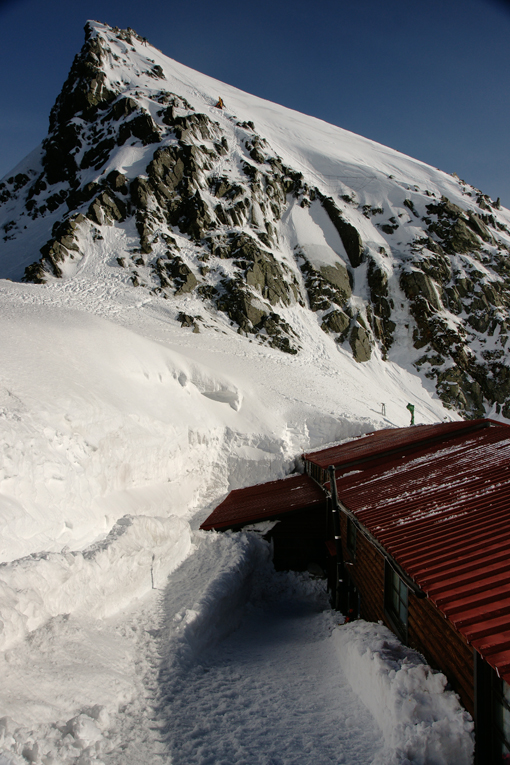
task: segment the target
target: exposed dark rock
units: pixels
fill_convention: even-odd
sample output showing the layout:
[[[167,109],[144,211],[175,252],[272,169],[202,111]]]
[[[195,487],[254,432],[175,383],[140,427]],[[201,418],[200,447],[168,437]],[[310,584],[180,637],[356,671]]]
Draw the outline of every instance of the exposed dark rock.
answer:
[[[86,169],[94,165],[98,169],[107,161],[113,148],[115,147],[116,143],[115,139],[111,138],[102,140],[85,153],[80,164],[81,169]]]
[[[336,333],[340,335],[339,341],[342,341],[346,339],[351,322],[349,316],[341,310],[336,309],[331,311],[323,317],[323,321],[321,327],[323,331]]]
[[[262,250],[252,238],[244,234],[240,234],[234,238],[230,245],[229,250],[230,257],[235,258],[236,265],[243,269],[246,283],[255,289],[274,306],[281,302],[285,305],[289,305],[292,299],[296,300],[298,296],[297,285],[284,273],[282,265],[277,262],[273,255],[269,252]]]
[[[324,265],[320,267],[320,274],[327,283],[336,289],[336,294],[340,302],[344,302],[352,295],[352,279],[347,269],[342,263],[338,262],[334,266]]]
[[[25,268],[24,274],[21,280],[23,282],[38,284],[45,284],[47,280],[48,273],[45,269],[44,265],[42,261],[38,261],[33,263]]]
[[[65,201],[68,195],[68,191],[64,189],[52,195],[47,198],[44,207],[44,212],[47,210],[51,212],[55,212]]]
[[[428,230],[436,236],[447,253],[464,253],[474,251],[480,248],[480,240],[473,229],[480,228],[481,223],[474,215],[470,217],[458,206],[445,197],[442,197],[441,202],[426,205],[428,213],[437,217],[437,221],[429,223]]]
[[[300,252],[298,259],[304,278],[311,309],[315,311],[330,309],[333,302],[341,308],[352,294],[351,279],[347,268],[340,262],[333,266],[322,266],[319,271],[307,260],[304,254]]]
[[[71,119],[78,114],[84,119],[90,121],[96,116],[98,108],[108,105],[117,95],[105,86],[106,76],[102,67],[105,54],[104,44],[94,33],[88,22],[85,26],[86,41],[81,51],[75,58],[67,79],[52,109],[50,116],[50,132],[64,125]]]
[[[66,199],[66,203],[70,210],[73,210],[88,202],[101,191],[101,185],[94,182],[92,182],[87,184],[83,187],[69,193]]]
[[[107,114],[101,120],[103,123],[110,120],[117,120],[124,119],[134,113],[138,108],[137,102],[133,99],[129,97],[120,97],[113,105]]]
[[[410,271],[404,271],[400,277],[400,285],[407,297],[415,304],[419,301],[425,300],[434,308],[438,310],[442,307],[437,288],[432,279],[420,270],[414,268]]]
[[[269,346],[290,354],[294,355],[298,353],[299,348],[292,344],[291,338],[294,334],[290,326],[276,313],[272,313],[263,317],[255,328],[258,332],[263,332],[267,334],[269,338],[268,342]]]
[[[176,137],[182,141],[193,137],[204,140],[211,140],[215,133],[210,119],[204,114],[190,114],[183,116],[175,116],[172,123],[166,122],[166,124],[172,124]]]
[[[25,270],[22,282],[45,283],[49,274],[61,279],[63,274],[60,264],[64,263],[68,258],[74,259],[74,253],[79,253],[79,248],[76,241],[75,233],[79,226],[86,220],[83,215],[79,214],[62,222],[57,222],[52,228],[52,238],[40,250],[42,257],[39,261],[28,266]]]
[[[134,206],[137,210],[145,210],[148,205],[148,200],[151,193],[151,188],[147,179],[139,176],[133,180],[130,186],[131,199]]]
[[[106,183],[112,191],[117,192],[124,194],[128,194],[128,182],[126,177],[118,171],[113,171],[109,173],[106,179]]]
[[[283,274],[280,266],[275,260],[273,256],[268,253],[258,257],[254,262],[247,267],[246,272],[246,281],[248,285],[254,287],[273,305],[281,301],[285,304],[289,304],[289,300],[286,286],[282,279]]]
[[[150,115],[146,113],[141,113],[129,121],[121,123],[118,133],[117,143],[120,147],[131,137],[139,139],[143,145],[147,145],[160,142],[161,137],[159,131],[155,123]]]
[[[418,218],[420,216],[419,215],[415,208],[414,204],[412,200],[406,198],[403,203],[413,214],[414,216]]]
[[[387,353],[393,342],[393,334],[396,328],[396,323],[392,320],[393,300],[389,297],[388,278],[387,273],[371,258],[369,264],[367,274],[372,310],[372,327],[375,337],[380,341],[382,346],[383,358],[386,358]]]
[[[387,223],[389,224],[382,224],[380,227],[383,232],[389,235],[392,235],[398,228],[398,224],[391,224]]]
[[[371,354],[370,338],[366,329],[358,324],[355,324],[352,329],[350,334],[349,341],[352,351],[354,359],[358,362],[364,362],[370,360]]]
[[[176,295],[182,295],[190,292],[198,285],[198,280],[191,270],[182,260],[179,256],[175,256],[165,263],[165,267],[167,272],[173,281]]]
[[[165,79],[165,76],[162,67],[159,65],[154,65],[151,70],[147,72],[150,76],[155,77],[153,78]]]
[[[173,225],[177,225],[181,231],[190,235],[194,240],[198,241],[202,240],[213,224],[213,220],[210,214],[209,209],[206,203],[202,198],[198,190],[192,197],[183,197],[179,206],[172,211],[169,216],[169,220]]]
[[[80,127],[73,123],[60,125],[59,129],[50,134],[43,142],[43,163],[48,183],[51,184],[72,180],[76,173],[77,167],[74,155],[81,145],[80,134]]]
[[[174,196],[179,185],[183,179],[186,167],[189,161],[191,155],[175,147],[162,147],[157,149],[152,160],[147,169],[148,174],[153,188],[159,199],[160,204],[165,204],[167,200]]]
[[[359,233],[356,228],[346,221],[344,219],[335,204],[332,198],[328,198],[320,195],[321,202],[329,217],[339,234],[349,259],[350,263],[353,268],[357,268],[363,261],[363,244]]]
[[[87,217],[99,225],[110,225],[115,221],[123,221],[126,217],[126,206],[125,202],[117,197],[112,192],[102,191],[91,204],[87,212]]]
[[[437,373],[437,388],[438,394],[446,406],[453,409],[459,409],[470,413],[472,417],[482,417],[485,413],[483,402],[483,394],[480,385],[475,381],[465,372],[456,367],[452,367],[444,371]]]
[[[264,310],[252,304],[254,298],[251,294],[240,281],[228,280],[224,280],[222,284],[224,292],[216,301],[217,308],[222,311],[245,332],[253,332],[255,328],[267,314]]]
[[[478,215],[470,211],[468,214],[468,218],[467,225],[482,239],[486,242],[492,241],[491,235],[486,226]]]

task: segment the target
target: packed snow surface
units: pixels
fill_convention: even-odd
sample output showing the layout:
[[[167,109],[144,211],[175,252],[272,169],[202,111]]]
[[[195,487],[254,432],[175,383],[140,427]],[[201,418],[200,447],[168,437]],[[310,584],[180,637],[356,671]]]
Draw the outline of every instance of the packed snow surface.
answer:
[[[299,466],[300,453],[382,428],[409,425],[408,402],[415,404],[416,423],[430,423],[457,417],[443,408],[431,382],[413,372],[411,334],[399,336],[391,362],[375,352],[367,363],[358,363],[321,330],[316,315],[297,305],[286,309],[303,347],[295,357],[258,344],[232,330],[224,319],[205,321],[198,334],[180,327],[177,314],[200,312],[202,304],[192,295],[166,301],[126,282],[114,264],[130,233],[119,227],[104,227],[101,242],[82,243],[86,254],[69,277],[38,286],[0,280],[0,685],[0,765],[195,763],[422,763],[443,765],[455,746],[468,763],[472,736],[465,715],[439,679],[419,664],[391,670],[377,658],[382,635],[375,628],[341,629],[318,583],[293,575],[273,574],[266,545],[254,534],[218,535],[195,530],[230,489],[286,476]],[[455,199],[457,184],[451,177],[374,143],[248,95],[178,65],[150,49],[174,89],[210,115],[219,92],[239,119],[253,119],[280,155],[326,193],[341,192],[346,181],[370,205],[391,173],[397,185],[424,184]],[[291,248],[297,235],[314,263],[329,265],[340,246],[338,237],[316,209],[304,216],[297,209],[282,225],[282,248]],[[119,169],[131,176],[144,170],[150,148],[133,148]],[[6,259],[15,277],[34,256],[6,247]]]
[[[156,588],[123,614],[99,620],[83,615],[58,616],[32,632],[30,638],[3,654],[1,697],[9,714],[0,721],[0,762],[4,765],[59,762],[81,764],[136,765],[143,763],[279,764],[344,763],[351,765],[440,765],[469,763],[472,750],[471,724],[454,693],[445,691],[445,678],[423,665],[422,658],[403,648],[387,630],[363,622],[339,627],[342,617],[330,610],[323,582],[302,574],[273,572],[269,546],[256,534],[222,534],[194,532],[194,552],[185,559],[160,589]]]

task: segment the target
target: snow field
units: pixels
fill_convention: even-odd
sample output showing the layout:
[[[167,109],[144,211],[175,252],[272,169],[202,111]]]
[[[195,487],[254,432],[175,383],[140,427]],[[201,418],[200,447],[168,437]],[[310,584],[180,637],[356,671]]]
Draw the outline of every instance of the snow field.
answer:
[[[471,763],[471,723],[452,692],[445,691],[443,677],[433,672],[384,628],[360,622],[337,627],[340,615],[329,609],[323,583],[300,574],[273,572],[268,545],[256,534],[194,532],[189,554],[160,586],[116,616],[98,621],[83,616],[55,617],[33,631],[29,638],[2,654],[0,708],[11,713],[0,719],[0,758],[1,765],[57,765],[132,765],[166,763],[307,765],[318,762],[351,765],[443,765]]]
[[[0,413],[2,457],[0,470],[0,630],[2,684],[0,688],[1,755],[13,764],[64,765],[168,763],[181,732],[168,724],[173,687],[200,671],[201,657],[247,620],[246,640],[251,640],[249,592],[256,572],[266,570],[266,549],[255,536],[191,533],[230,489],[280,477],[291,471],[300,452],[392,424],[408,423],[407,400],[417,400],[421,422],[436,421],[444,416],[442,405],[425,391],[418,377],[377,359],[360,366],[342,352],[306,316],[300,319],[308,350],[296,358],[246,342],[246,338],[209,329],[197,334],[183,331],[159,300],[140,302],[137,291],[114,290],[106,273],[78,289],[70,282],[39,287],[0,283],[2,364],[0,372]],[[283,643],[291,634],[259,606],[262,624]],[[246,707],[254,714],[266,714],[256,687],[248,681],[242,693],[256,694]],[[229,690],[218,674],[215,688],[226,705]],[[297,738],[289,743],[291,753],[303,749]],[[331,747],[335,749],[336,724],[331,723]],[[387,400],[387,418],[381,416],[381,400]],[[310,763],[316,745],[308,743]],[[236,662],[249,659],[241,649]],[[326,643],[317,642],[318,657]],[[360,762],[370,761],[366,750]],[[277,716],[278,694],[273,697]],[[283,655],[274,666],[283,666]]]
[[[101,290],[105,280],[97,277],[96,288],[75,292],[67,282],[41,287],[0,283],[0,340],[3,357],[0,373],[0,414],[2,449],[0,473],[0,561],[14,560],[36,552],[83,548],[107,533],[122,515],[191,516],[219,499],[230,489],[284,476],[302,451],[391,424],[407,424],[406,401],[417,400],[417,421],[438,421],[446,410],[424,390],[418,377],[377,359],[362,366],[337,348],[316,325],[315,317],[301,316],[302,333],[309,350],[298,358],[252,344],[235,334],[226,335],[213,329],[196,334],[183,330],[156,298],[138,306],[136,289],[111,294],[105,309]],[[387,402],[387,418],[381,416],[381,400]]]
[[[365,765],[381,747],[380,735],[368,711],[349,687],[338,661],[330,636],[337,616],[330,611],[322,582],[312,582],[306,577],[289,573],[276,574],[267,565],[254,570],[252,596],[245,607],[240,627],[224,639],[203,651],[194,663],[173,673],[168,679],[166,736],[174,765],[214,763],[218,765],[243,764],[303,765],[307,763]]]

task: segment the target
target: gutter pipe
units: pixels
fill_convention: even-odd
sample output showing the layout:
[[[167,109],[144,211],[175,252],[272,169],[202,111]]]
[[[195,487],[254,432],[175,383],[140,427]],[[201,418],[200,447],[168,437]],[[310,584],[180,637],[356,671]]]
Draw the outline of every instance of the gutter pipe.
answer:
[[[335,596],[335,609],[339,611],[340,601],[340,585],[343,581],[344,573],[344,567],[343,552],[341,540],[340,507],[337,490],[335,475],[335,467],[332,465],[328,467],[330,479],[332,506],[332,515],[336,554],[337,566]]]
[[[355,515],[339,500],[337,490],[334,466],[329,466],[328,470],[330,478],[331,494],[334,510],[333,519],[337,556],[337,566],[340,565],[343,569],[343,556],[340,533],[340,512],[347,516],[355,526],[357,530],[369,541],[369,543],[379,551],[389,565],[405,583],[408,588],[417,598],[422,599],[428,596],[402,568],[397,562],[386,550],[376,538],[363,526]],[[338,586],[337,588],[337,602],[338,600]],[[337,581],[342,581],[339,577]]]

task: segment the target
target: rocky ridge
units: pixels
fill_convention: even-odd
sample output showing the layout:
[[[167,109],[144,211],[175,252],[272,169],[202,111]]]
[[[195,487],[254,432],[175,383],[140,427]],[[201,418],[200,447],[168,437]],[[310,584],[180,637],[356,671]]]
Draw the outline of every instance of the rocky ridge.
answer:
[[[86,25],[86,41],[50,114],[50,129],[37,158],[0,183],[0,233],[5,255],[0,257],[1,274],[38,284],[75,277],[111,227],[125,233],[125,244],[111,265],[128,288],[145,290],[173,303],[176,322],[196,332],[207,326],[238,333],[287,353],[299,353],[302,342],[294,308],[315,313],[319,327],[362,364],[376,354],[390,360],[406,337],[412,343],[414,368],[433,382],[443,402],[468,417],[482,416],[492,406],[510,417],[510,371],[506,348],[510,323],[510,218],[498,202],[456,178],[456,202],[439,192],[438,186],[403,184],[388,176],[371,197],[343,183],[341,194],[282,159],[252,120],[238,119],[228,108],[215,108],[213,95],[202,111],[175,88],[158,52],[132,30],[121,30],[94,22]],[[202,307],[199,313],[187,313],[179,300],[192,295]]]

